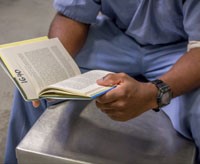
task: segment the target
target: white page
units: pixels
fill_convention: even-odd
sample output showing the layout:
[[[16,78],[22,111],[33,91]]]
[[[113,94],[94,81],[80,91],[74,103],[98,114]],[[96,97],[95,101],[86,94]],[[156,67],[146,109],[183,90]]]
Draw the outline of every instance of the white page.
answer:
[[[47,93],[47,90],[50,89],[52,93],[52,91],[56,92],[56,88],[63,91],[70,92],[70,91],[81,95],[85,95],[92,96],[90,95],[96,94],[100,92],[108,89],[113,87],[107,87],[101,86],[96,83],[97,80],[102,78],[108,74],[108,73],[112,73],[108,71],[98,70],[93,70],[80,75],[78,75],[76,76],[58,83],[51,85],[48,87],[44,89],[45,93]]]
[[[22,88],[26,93],[29,99],[33,99],[37,98],[38,92],[43,88],[48,85],[58,82],[78,74],[80,74],[80,70],[71,57],[59,41],[59,40],[55,38],[53,39],[47,40],[39,42],[23,45],[12,47],[0,49],[0,52],[3,60],[10,66],[9,68],[12,72],[12,74],[20,84]],[[22,79],[26,79],[23,82]]]

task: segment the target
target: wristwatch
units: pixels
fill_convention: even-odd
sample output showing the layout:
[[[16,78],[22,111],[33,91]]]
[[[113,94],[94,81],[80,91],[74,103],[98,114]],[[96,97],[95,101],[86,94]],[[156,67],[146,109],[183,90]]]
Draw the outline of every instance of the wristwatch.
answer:
[[[157,108],[153,108],[152,110],[156,111],[154,112],[159,112],[161,107],[163,107],[169,104],[173,96],[173,94],[170,87],[165,83],[161,80],[159,79],[157,79],[151,82],[151,83],[155,85],[156,86],[158,90],[157,97],[157,106],[158,104]]]

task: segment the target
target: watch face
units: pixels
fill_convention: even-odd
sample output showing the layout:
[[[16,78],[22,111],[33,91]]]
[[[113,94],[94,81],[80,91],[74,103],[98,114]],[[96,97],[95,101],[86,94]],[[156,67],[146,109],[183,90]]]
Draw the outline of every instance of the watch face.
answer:
[[[157,102],[158,106],[158,108],[159,108],[169,104],[173,96],[173,94],[169,86],[162,81],[163,80],[157,79],[151,82],[158,88]]]
[[[170,103],[171,98],[171,94],[168,92],[167,92],[163,94],[161,101],[163,105],[166,105]]]

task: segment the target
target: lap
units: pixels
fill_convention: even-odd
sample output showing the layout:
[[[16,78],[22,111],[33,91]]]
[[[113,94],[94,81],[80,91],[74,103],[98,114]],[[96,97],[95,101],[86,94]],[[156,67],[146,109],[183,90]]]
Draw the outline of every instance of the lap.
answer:
[[[44,111],[46,108],[46,102],[44,101],[41,102],[41,106],[35,109],[32,105],[31,102],[28,102],[24,101],[21,95],[17,89],[16,89],[14,93],[14,97],[11,111],[9,127],[8,128],[8,134],[6,146],[5,157],[5,163],[16,163],[16,159],[15,150],[16,147],[28,131],[39,117]]]
[[[167,106],[163,109],[165,113],[169,116],[175,129],[181,133],[181,134],[190,139],[192,138],[198,141],[200,147],[200,144],[200,98],[200,89],[197,89],[186,94],[178,97],[172,100],[171,104]]]
[[[140,67],[134,67],[140,65],[140,52],[139,47],[131,38],[124,34],[124,32],[119,29],[108,19],[103,17],[103,18],[97,20],[98,24],[92,25],[89,31],[88,37],[84,46],[78,54],[76,58],[77,63],[81,69],[87,71],[87,70],[100,69],[107,70],[115,72],[124,72],[128,74],[133,76],[141,73]]]
[[[116,72],[124,72],[132,76],[136,76],[140,74],[146,77],[150,81],[160,77],[170,69],[176,62],[186,51],[187,42],[182,42],[163,46],[155,46],[151,45],[141,46],[136,43],[133,39],[129,37],[123,32],[118,29],[108,20],[100,20],[98,25],[92,26],[86,44],[78,55],[76,59],[78,64],[83,71],[94,69],[104,69]],[[199,148],[200,146],[200,130],[198,130],[200,123],[200,89],[197,90],[176,98],[172,100],[172,103],[163,109],[164,111],[169,117],[175,129],[184,136],[190,139],[194,139]]]
[[[103,69],[116,72],[124,72],[132,76],[136,76],[140,74],[144,75],[148,80],[152,80],[160,76],[170,69],[173,64],[179,59],[185,50],[185,43],[181,43],[173,46],[170,45],[162,48],[161,47],[147,46],[143,47],[139,45],[131,38],[115,27],[116,26],[107,19],[100,19],[96,25],[92,25],[86,43],[77,56],[76,61],[82,71],[82,72],[93,69]],[[199,139],[200,137],[199,131],[197,128],[200,123],[200,106],[199,102],[200,96],[200,88],[198,90],[174,99],[171,104],[164,109],[164,110],[170,118],[176,130],[188,138],[194,138],[200,143]],[[8,143],[11,142],[10,147],[14,148],[23,137],[38,118],[41,115],[48,105],[45,100],[42,101],[42,105],[37,109],[33,108],[31,103],[25,102],[18,92],[15,92],[15,96],[14,100],[9,129]],[[8,148],[7,155],[10,153]]]

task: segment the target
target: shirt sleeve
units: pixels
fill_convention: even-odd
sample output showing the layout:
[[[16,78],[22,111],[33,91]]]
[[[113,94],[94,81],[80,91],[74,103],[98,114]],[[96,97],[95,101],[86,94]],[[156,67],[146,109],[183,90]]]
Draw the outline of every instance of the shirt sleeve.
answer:
[[[187,48],[187,51],[189,51],[194,48],[200,48],[200,41],[189,41]]]
[[[101,5],[101,1],[99,0],[54,0],[54,7],[57,11],[70,18],[78,21],[84,23],[90,24],[94,22],[95,21],[98,14],[100,10]]]
[[[184,20],[183,22],[184,28],[188,36],[189,41],[200,41],[200,0],[185,0],[184,4],[183,5],[183,12]]]

